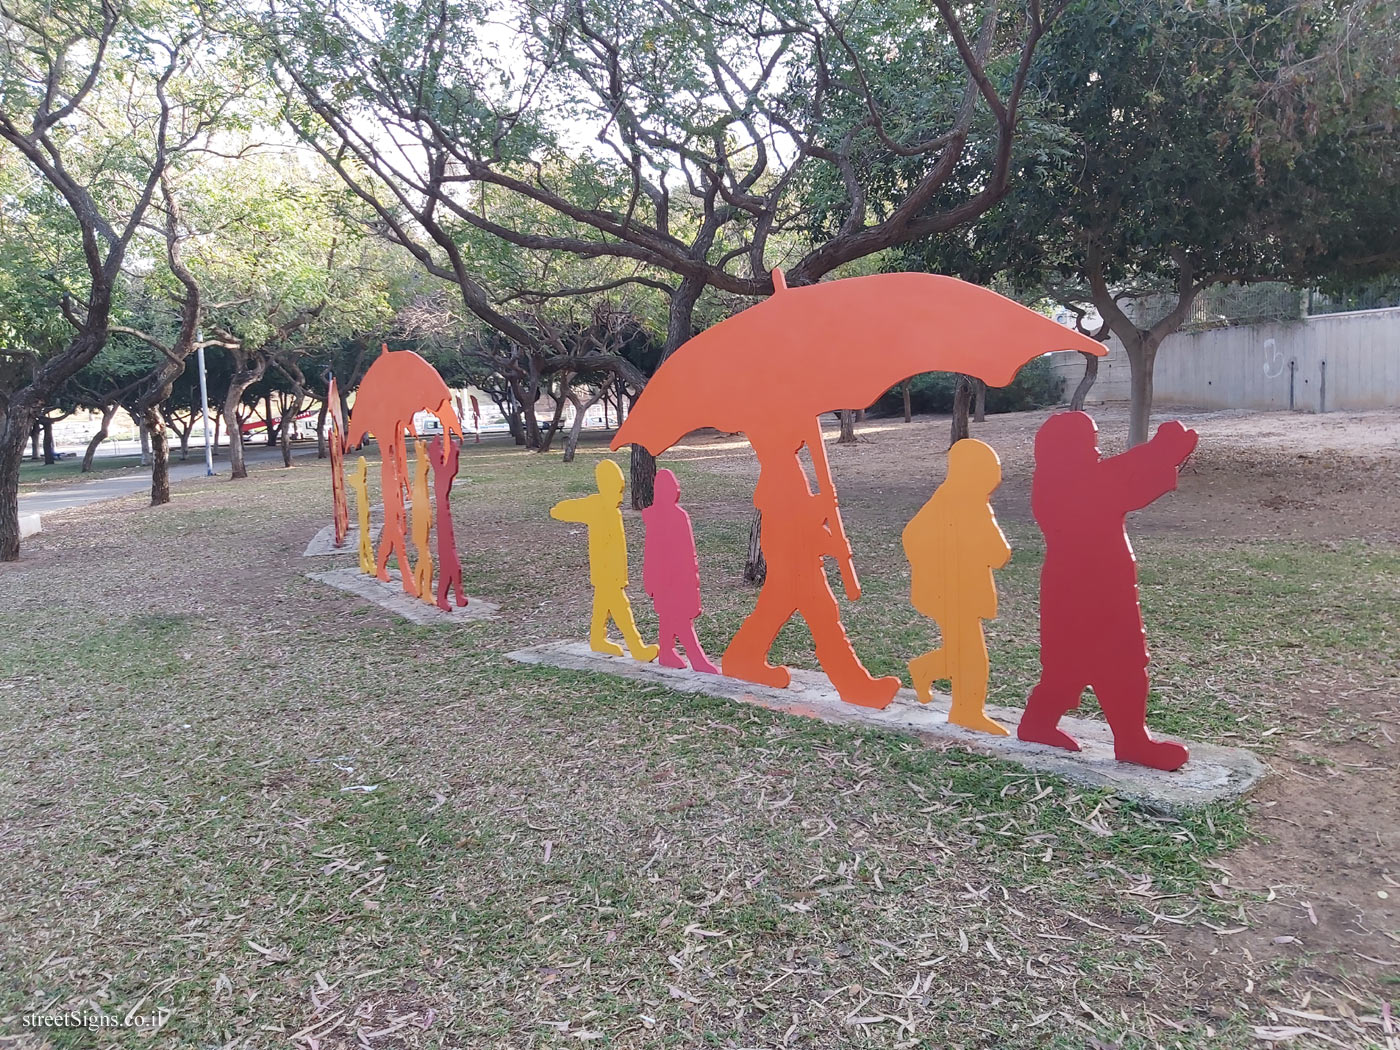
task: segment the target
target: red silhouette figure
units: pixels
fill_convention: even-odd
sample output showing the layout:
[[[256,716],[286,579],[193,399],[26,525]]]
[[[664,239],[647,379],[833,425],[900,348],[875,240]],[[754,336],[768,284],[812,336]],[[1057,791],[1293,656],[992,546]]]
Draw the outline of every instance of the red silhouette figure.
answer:
[[[701,611],[698,558],[689,514],[678,504],[680,485],[670,469],[660,469],[654,477],[654,503],[641,512],[645,525],[644,588],[652,598],[659,620],[659,664],[673,668],[684,668],[686,664],[675,649],[678,642],[682,645],[693,669],[712,674],[720,673],[701,648],[694,624]]]
[[[1083,690],[1091,686],[1113,731],[1116,759],[1164,770],[1176,770],[1189,759],[1186,747],[1150,737],[1145,724],[1148,689],[1148,655],[1138,599],[1135,559],[1125,529],[1126,513],[1144,507],[1177,486],[1178,469],[1195,447],[1199,436],[1176,421],[1163,424],[1151,440],[1117,456],[1102,459],[1096,444],[1097,427],[1091,417],[1079,411],[1053,414],[1036,435],[1031,509],[1046,539],[1040,598],[1041,679],[1030,695],[1017,732],[1020,739],[1078,751],[1078,742],[1056,727],[1063,714],[1079,706]]]
[[[438,563],[437,606],[449,612],[448,593],[455,586],[457,607],[465,607],[469,602],[463,591],[462,569],[456,547],[454,530],[449,501],[450,490],[459,470],[460,446],[450,439],[445,445],[442,435],[437,435],[429,445],[429,457],[433,467],[433,482],[435,490]]]
[[[791,683],[788,668],[767,663],[767,655],[784,624],[800,611],[813,637],[817,659],[844,702],[880,709],[890,705],[901,683],[896,677],[873,678],[856,655],[840,620],[840,611],[823,567],[826,556],[837,559],[847,593],[854,598],[860,591],[830,476],[819,427],[812,423],[806,431],[771,440],[765,432],[748,434],[761,466],[752,502],[761,513],[760,541],[767,565],[767,575],[753,611],[743,623],[721,658],[724,675],[783,689]],[[813,493],[797,453],[806,444],[818,479],[818,492]]]

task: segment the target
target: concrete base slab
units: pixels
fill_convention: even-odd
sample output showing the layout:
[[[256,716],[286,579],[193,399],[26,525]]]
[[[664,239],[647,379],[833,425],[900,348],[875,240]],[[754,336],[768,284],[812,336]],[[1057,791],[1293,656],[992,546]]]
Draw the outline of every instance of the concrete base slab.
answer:
[[[902,689],[889,707],[879,711],[842,702],[824,674],[792,668],[792,683],[785,691],[691,670],[678,670],[593,652],[585,642],[565,641],[536,646],[506,654],[510,660],[605,674],[659,684],[680,692],[697,692],[828,722],[876,727],[914,735],[931,746],[956,746],[1016,763],[1032,770],[1054,774],[1081,785],[1105,789],[1163,812],[1173,812],[1240,797],[1253,788],[1269,768],[1248,750],[1186,741],[1192,756],[1184,768],[1168,773],[1115,760],[1110,729],[1106,723],[1077,718],[1063,718],[1060,727],[1080,741],[1080,753],[1021,741],[1013,735],[1022,713],[1019,709],[989,705],[988,714],[1013,731],[1007,738],[971,731],[947,723],[949,697],[936,692],[932,704],[921,704],[912,690]]]
[[[343,546],[336,547],[334,543],[334,524],[323,527],[314,535],[304,552],[304,557],[343,555],[358,557],[359,531],[358,525],[349,526]],[[371,544],[376,542],[382,529],[382,523],[370,525],[370,534]]]
[[[451,612],[445,612],[436,606],[407,594],[403,591],[398,572],[390,569],[391,580],[387,582],[362,574],[357,566],[306,574],[309,578],[362,598],[415,623],[429,625],[446,625],[499,618],[499,605],[469,596],[469,604],[463,608],[454,606]]]
[[[37,514],[20,514],[18,519],[20,539],[23,539],[41,532],[41,516]]]

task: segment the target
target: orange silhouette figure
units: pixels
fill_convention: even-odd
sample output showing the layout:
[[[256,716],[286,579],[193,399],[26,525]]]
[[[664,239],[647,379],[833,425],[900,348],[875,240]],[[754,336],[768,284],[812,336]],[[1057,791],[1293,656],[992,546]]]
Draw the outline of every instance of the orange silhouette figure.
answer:
[[[464,435],[453,407],[450,392],[437,372],[423,358],[411,351],[390,351],[384,345],[380,356],[371,364],[358,390],[347,437],[347,445],[356,445],[372,433],[380,443],[381,489],[386,513],[377,560],[377,574],[381,580],[389,580],[387,567],[390,556],[398,556],[402,585],[405,592],[419,596],[410,568],[405,535],[407,520],[404,498],[409,486],[404,434],[418,411],[431,411],[440,421],[444,434]]]
[[[344,545],[348,533],[349,515],[344,474],[345,424],[336,381],[333,375],[329,381],[326,405],[329,419],[329,451],[332,478],[333,500],[334,544],[338,548]]]
[[[848,596],[859,597],[859,584],[841,522],[834,489],[830,485],[820,431],[814,423],[806,441],[819,481],[819,491],[813,494],[799,458],[800,444],[778,444],[751,432],[750,441],[760,461],[760,474],[752,501],[761,513],[760,540],[767,564],[767,576],[753,612],[741,626],[721,659],[725,675],[783,689],[791,682],[789,669],[767,663],[767,655],[781,629],[794,614],[800,611],[813,637],[817,658],[843,701],[881,709],[889,704],[901,685],[897,677],[872,678],[856,655],[842,626],[837,603],[824,570],[824,557],[837,557]]]
[[[471,407],[471,413],[473,422],[475,439],[476,444],[480,442],[480,407],[478,399],[475,395],[468,395]]]
[[[668,469],[657,470],[654,482],[654,503],[641,512],[645,525],[644,588],[651,597],[659,619],[659,664],[673,668],[684,668],[686,664],[676,651],[676,644],[682,644],[694,670],[716,674],[720,672],[708,658],[700,644],[694,624],[701,611],[698,560],[690,517],[679,504],[679,485],[674,473]]]
[[[949,452],[947,477],[903,531],[902,542],[911,567],[911,601],[916,610],[937,622],[942,638],[942,646],[908,661],[910,673],[920,701],[930,703],[932,682],[950,679],[952,700],[948,722],[975,730],[1006,736],[1009,731],[984,713],[990,665],[981,621],[997,616],[997,595],[992,570],[1005,566],[1012,552],[997,523],[988,498],[1002,480],[999,460],[992,447],[971,438],[956,442]]]
[[[594,470],[598,493],[559,502],[549,512],[557,520],[587,525],[591,584],[595,587],[589,645],[596,652],[620,656],[624,651],[607,637],[607,625],[610,619],[618,625],[633,659],[650,663],[658,654],[658,646],[645,644],[641,639],[625,589],[629,581],[625,532],[620,508],[624,487],[623,474],[612,460],[601,460]]]
[[[416,442],[414,479],[412,486],[412,535],[416,556],[414,572],[414,584],[419,595],[430,604],[434,601],[432,585],[434,569],[430,546],[430,536],[433,522],[432,507],[433,494],[430,490],[429,477],[430,463],[424,448],[425,444],[421,439]]]
[[[374,575],[376,571],[374,552],[370,536],[370,508],[367,488],[368,466],[366,458],[360,455],[357,461],[355,470],[348,483],[356,495],[359,542],[358,547],[360,570],[367,575]]]
[[[844,700],[877,708],[887,705],[898,688],[898,679],[871,679],[849,644],[823,566],[824,557],[836,557],[848,598],[858,598],[860,589],[816,419],[823,413],[873,402],[887,389],[912,375],[935,370],[963,372],[997,386],[1007,384],[1024,362],[1051,350],[1072,349],[1102,356],[1106,349],[1099,343],[995,293],[952,278],[923,274],[883,274],[789,289],[778,269],[773,272],[775,295],[693,337],[661,365],[612,441],[612,449],[636,442],[658,455],[692,430],[707,426],[746,434],[761,462],[754,502],[763,515],[760,540],[769,572],[756,606],[722,658],[725,674],[782,687],[791,679],[786,669],[767,665],[766,654],[783,623],[800,610],[812,631],[820,662]],[[797,456],[805,443],[813,461],[817,492],[812,492]]]
[[[1113,731],[1117,759],[1171,771],[1188,761],[1188,749],[1174,742],[1154,740],[1145,728],[1149,659],[1139,605],[1135,560],[1125,527],[1126,513],[1146,506],[1177,486],[1179,467],[1196,447],[1198,435],[1177,422],[1164,423],[1150,441],[1105,460],[1097,449],[1095,421],[1083,412],[1064,412],[1051,416],[1036,435],[1031,509],[1046,539],[1040,602],[1041,678],[1029,697],[1018,731],[1019,739],[1078,750],[1078,742],[1057,727],[1061,716],[1079,705],[1084,688],[1091,687]]]
[[[449,611],[448,594],[454,587],[456,592],[456,605],[461,608],[469,604],[463,589],[462,570],[455,542],[455,533],[449,501],[450,490],[459,470],[460,446],[449,438],[446,443],[439,434],[433,438],[428,448],[433,467],[433,478],[437,511],[438,586],[436,605],[445,611]]]

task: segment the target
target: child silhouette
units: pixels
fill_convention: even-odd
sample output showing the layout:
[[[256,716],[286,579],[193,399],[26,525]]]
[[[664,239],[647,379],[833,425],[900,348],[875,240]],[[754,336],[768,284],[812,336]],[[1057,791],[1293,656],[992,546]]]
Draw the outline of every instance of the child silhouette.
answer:
[[[981,441],[962,439],[949,450],[947,478],[902,532],[903,545],[911,567],[911,601],[916,610],[938,623],[943,645],[909,661],[910,674],[921,702],[930,702],[932,681],[946,679],[951,681],[950,723],[993,734],[1008,735],[1008,730],[984,714],[990,665],[981,621],[997,616],[997,594],[991,570],[1005,566],[1012,552],[996,521],[988,499],[1001,480],[1000,462],[994,450]]]
[[[642,662],[649,662],[658,656],[659,646],[643,644],[625,590],[629,581],[625,533],[620,508],[624,487],[623,473],[614,461],[602,460],[594,470],[599,492],[589,496],[561,501],[549,513],[557,520],[588,525],[589,573],[594,592],[590,645],[594,651],[619,656],[624,651],[606,637],[609,618],[620,628],[632,657]]]
[[[655,475],[653,504],[641,512],[645,525],[644,588],[652,598],[659,620],[659,664],[673,669],[687,666],[676,650],[677,642],[682,645],[693,669],[713,674],[720,673],[701,648],[694,624],[701,611],[698,560],[689,514],[678,504],[680,485],[670,469],[660,469]]]

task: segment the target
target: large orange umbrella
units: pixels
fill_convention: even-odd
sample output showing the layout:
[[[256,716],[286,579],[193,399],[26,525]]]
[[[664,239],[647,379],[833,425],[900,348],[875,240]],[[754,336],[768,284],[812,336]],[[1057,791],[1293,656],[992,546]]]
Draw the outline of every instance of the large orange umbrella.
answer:
[[[912,272],[852,278],[788,289],[775,270],[776,294],[688,340],[658,369],[612,442],[612,449],[636,442],[658,455],[690,431],[704,427],[751,434],[788,429],[793,419],[812,419],[825,412],[867,406],[903,379],[932,370],[975,375],[991,386],[1006,386],[1026,362],[1048,351],[1077,350],[1102,357],[1104,345],[992,291],[949,277]]]

